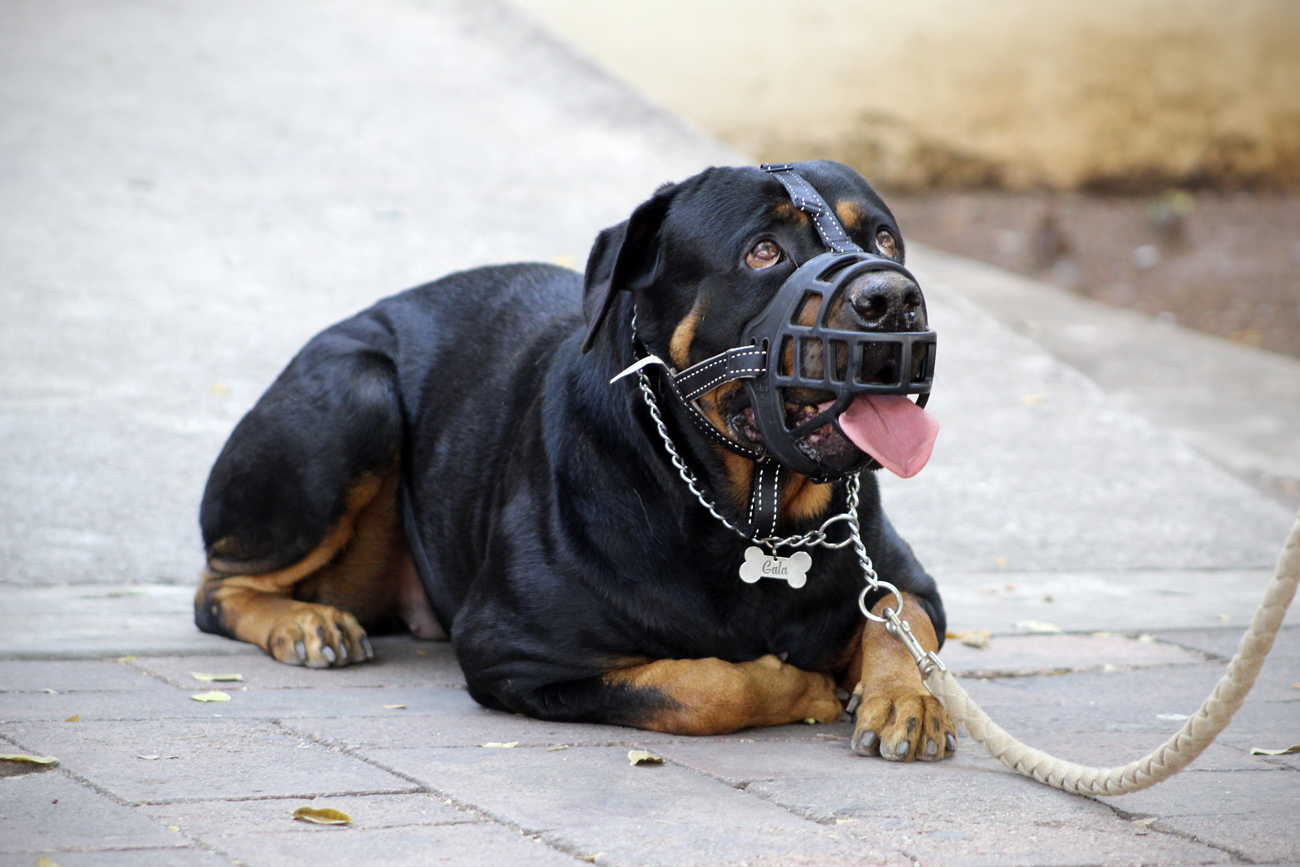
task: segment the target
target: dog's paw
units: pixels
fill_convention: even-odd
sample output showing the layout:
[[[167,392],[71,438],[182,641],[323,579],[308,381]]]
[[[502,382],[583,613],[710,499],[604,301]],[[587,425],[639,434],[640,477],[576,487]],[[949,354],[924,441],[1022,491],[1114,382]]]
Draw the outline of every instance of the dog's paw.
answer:
[[[339,667],[373,659],[373,650],[364,630],[352,615],[333,607],[299,602],[290,615],[271,630],[267,646],[268,652],[276,659],[287,664],[318,668]]]
[[[894,695],[864,694],[864,686],[859,684],[850,703],[857,708],[857,720],[851,746],[854,752],[863,756],[880,756],[891,761],[936,761],[954,754],[957,746],[956,725],[937,699],[927,693],[903,693]]]

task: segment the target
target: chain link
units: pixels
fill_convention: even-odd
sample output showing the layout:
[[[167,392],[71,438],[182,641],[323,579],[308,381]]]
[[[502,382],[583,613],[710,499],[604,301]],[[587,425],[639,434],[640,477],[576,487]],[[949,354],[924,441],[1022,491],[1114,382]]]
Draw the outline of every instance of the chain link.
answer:
[[[857,513],[860,490],[860,475],[856,473],[850,477],[846,485],[848,495],[846,511],[828,519],[818,528],[804,534],[785,537],[754,537],[748,535],[722,515],[702,490],[698,480],[674,445],[661,414],[648,374],[643,367],[637,371],[638,384],[654,423],[672,463],[688,488],[710,515],[741,537],[773,552],[782,547],[822,547],[833,550],[841,549],[851,544],[861,567],[866,585],[859,597],[858,604],[863,614],[872,621],[884,622],[901,614],[903,604],[901,594],[894,585],[880,580],[862,540]],[[871,613],[866,604],[867,594],[882,590],[893,593],[897,604],[893,609],[888,609],[884,617]],[[838,542],[830,542],[827,532],[835,523],[846,522],[850,531],[848,537]],[[635,329],[635,312],[632,325]]]

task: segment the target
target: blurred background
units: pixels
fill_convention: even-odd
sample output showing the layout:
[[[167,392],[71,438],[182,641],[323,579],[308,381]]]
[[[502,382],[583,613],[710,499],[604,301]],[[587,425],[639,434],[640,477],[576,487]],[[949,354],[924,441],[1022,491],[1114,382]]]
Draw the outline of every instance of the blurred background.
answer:
[[[985,0],[981,2],[849,0],[515,0],[594,60],[699,127],[762,161],[833,158],[853,165],[886,193],[907,237],[1055,283],[1086,296],[1243,343],[1300,357],[1300,3],[1295,0]]]

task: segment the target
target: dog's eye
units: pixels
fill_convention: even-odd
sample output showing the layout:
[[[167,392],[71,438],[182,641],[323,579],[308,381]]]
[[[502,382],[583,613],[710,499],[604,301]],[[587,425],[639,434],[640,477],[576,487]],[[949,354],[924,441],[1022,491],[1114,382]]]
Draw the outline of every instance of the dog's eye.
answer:
[[[775,243],[769,240],[764,240],[755,244],[746,255],[745,260],[746,265],[752,269],[758,270],[767,268],[780,262],[782,257],[780,249]]]
[[[897,260],[897,243],[893,235],[889,230],[882,228],[877,231],[876,236],[876,245],[881,255],[891,259]]]

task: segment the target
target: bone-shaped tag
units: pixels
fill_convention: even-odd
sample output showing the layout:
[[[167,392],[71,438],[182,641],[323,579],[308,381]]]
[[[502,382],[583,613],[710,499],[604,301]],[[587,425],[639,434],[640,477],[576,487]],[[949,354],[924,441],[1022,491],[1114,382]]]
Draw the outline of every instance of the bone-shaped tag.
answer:
[[[754,584],[761,578],[773,578],[787,581],[791,588],[800,588],[806,584],[808,570],[813,562],[808,552],[800,551],[789,557],[783,557],[765,553],[760,547],[752,546],[745,551],[745,560],[740,569],[740,577],[744,582]]]

